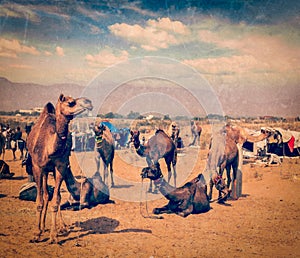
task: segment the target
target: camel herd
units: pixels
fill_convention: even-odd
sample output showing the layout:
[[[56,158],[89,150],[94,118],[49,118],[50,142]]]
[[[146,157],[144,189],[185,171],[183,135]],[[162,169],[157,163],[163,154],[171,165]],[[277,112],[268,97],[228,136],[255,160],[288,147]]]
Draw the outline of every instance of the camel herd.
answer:
[[[50,103],[46,104],[44,109],[29,135],[27,141],[28,152],[30,157],[28,161],[37,187],[36,205],[37,209],[37,226],[32,242],[39,242],[45,230],[45,225],[48,203],[52,214],[50,234],[50,243],[58,243],[58,233],[66,231],[66,226],[62,219],[61,210],[70,206],[76,206],[81,208],[109,202],[109,188],[107,187],[108,167],[110,167],[111,187],[114,187],[113,173],[114,143],[110,130],[103,125],[96,125],[94,129],[97,154],[96,158],[97,170],[94,176],[89,179],[83,177],[80,181],[73,176],[69,158],[72,145],[69,129],[69,123],[76,115],[93,108],[91,101],[85,98],[74,98],[61,94],[55,107]],[[231,195],[230,184],[231,184],[230,169],[234,169],[232,183],[236,185],[236,173],[238,166],[238,146],[250,136],[242,128],[227,126],[212,139],[207,160],[206,171],[210,176],[210,192],[207,194],[207,183],[202,174],[180,187],[176,188],[176,172],[177,152],[176,139],[178,139],[179,131],[174,129],[173,139],[162,130],[158,130],[145,144],[140,143],[140,131],[131,131],[131,140],[138,155],[146,158],[147,166],[142,170],[141,177],[150,179],[155,185],[155,191],[160,191],[169,201],[167,205],[153,210],[153,214],[170,213],[175,213],[181,216],[185,217],[192,213],[207,212],[210,208],[213,184],[219,192],[219,202],[224,202],[230,195],[234,200],[238,198],[236,191]],[[49,197],[47,181],[49,172],[54,172],[55,185],[52,199],[49,203]],[[66,204],[61,205],[60,189],[64,179],[70,196]],[[192,123],[191,126],[195,141],[200,138],[202,128],[198,124]],[[168,170],[168,179],[164,180],[159,163],[161,157],[165,160]],[[103,180],[100,175],[100,158],[104,164],[104,173]],[[226,167],[228,180],[226,185],[222,177],[223,171]],[[169,185],[172,176],[171,165],[173,169],[174,186]],[[265,134],[251,140],[257,140],[267,136]]]

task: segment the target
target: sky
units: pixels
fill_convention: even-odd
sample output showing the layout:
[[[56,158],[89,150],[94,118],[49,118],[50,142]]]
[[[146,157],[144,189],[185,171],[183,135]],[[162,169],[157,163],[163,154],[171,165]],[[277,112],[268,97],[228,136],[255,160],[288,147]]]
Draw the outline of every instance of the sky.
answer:
[[[172,60],[190,68],[191,74],[194,70],[208,83],[226,108],[227,114],[238,114],[235,101],[243,106],[241,114],[251,114],[251,105],[255,109],[257,105],[273,105],[274,115],[300,115],[299,101],[300,69],[300,1],[296,0],[261,1],[249,0],[174,0],[156,1],[152,0],[124,1],[70,1],[32,1],[28,0],[10,1],[0,1],[0,76],[15,82],[30,82],[48,85],[56,83],[74,83],[84,86],[88,85],[102,73],[120,64],[147,57],[158,57]],[[174,73],[177,74],[180,67],[174,65]],[[139,78],[132,70],[132,78]],[[260,115],[264,114],[262,109]]]

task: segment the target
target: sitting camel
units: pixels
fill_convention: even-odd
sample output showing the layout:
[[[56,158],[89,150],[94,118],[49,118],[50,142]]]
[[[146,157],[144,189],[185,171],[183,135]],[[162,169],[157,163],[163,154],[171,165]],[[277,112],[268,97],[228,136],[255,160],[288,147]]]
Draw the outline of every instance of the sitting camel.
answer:
[[[172,139],[162,130],[158,129],[155,134],[148,141],[145,145],[141,144],[139,139],[140,131],[131,131],[131,142],[133,142],[135,148],[138,155],[142,157],[146,157],[146,161],[149,166],[158,164],[158,159],[164,158],[167,165],[168,173],[168,183],[169,183],[172,175],[171,168],[171,162],[173,169],[174,185],[176,188],[176,179],[177,175],[176,173],[177,151],[175,145]],[[152,179],[150,182],[149,192],[152,192]],[[157,189],[153,190],[156,194]]]
[[[141,174],[142,178],[148,178],[154,181],[154,183],[159,189],[163,196],[169,200],[168,204],[160,208],[154,208],[153,212],[154,214],[171,213],[175,213],[183,217],[187,217],[188,215],[206,212],[210,210],[210,205],[207,194],[207,187],[204,181],[202,174],[200,174],[195,178],[181,187],[177,188],[170,185],[165,181],[162,174],[158,163],[156,166],[147,167],[143,169]]]
[[[200,122],[197,122],[193,120],[191,120],[191,134],[192,132],[193,139],[192,143],[189,144],[189,146],[194,146],[198,138],[198,146],[200,146],[200,137],[202,132],[202,128],[199,123]]]
[[[110,166],[111,183],[111,187],[114,187],[113,172],[113,162],[115,150],[114,141],[112,134],[109,129],[109,128],[104,125],[105,124],[100,124],[99,126],[95,126],[94,128],[95,136],[96,148],[97,154],[96,158],[97,172],[100,173],[100,158],[102,159],[104,167],[104,173],[103,180],[104,178],[104,183],[106,183],[106,179],[108,176],[108,166]]]
[[[36,242],[40,241],[41,236],[45,229],[46,216],[49,199],[48,186],[47,181],[49,172],[53,171],[55,178],[55,186],[53,196],[51,203],[52,219],[52,223],[50,231],[50,239],[51,243],[57,243],[58,240],[57,235],[58,235],[56,223],[58,213],[59,217],[59,229],[66,231],[65,226],[62,220],[60,209],[60,203],[61,199],[60,190],[63,179],[67,177],[67,173],[69,173],[69,158],[71,147],[71,137],[69,131],[69,122],[77,115],[88,109],[89,111],[93,108],[90,100],[83,98],[79,98],[75,99],[71,97],[60,94],[55,108],[51,103],[46,104],[43,111],[40,115],[38,120],[33,127],[27,139],[28,153],[30,154],[32,162],[32,170],[35,181],[37,185],[37,199],[36,197],[38,226],[32,242]]]
[[[61,205],[61,209],[66,209],[70,207],[75,210],[93,207],[99,204],[104,204],[110,202],[110,197],[109,190],[107,186],[103,181],[99,173],[97,171],[92,178],[82,178],[80,182],[74,177],[71,170],[69,165],[68,170],[69,170],[64,179],[68,190],[70,194],[67,202]]]

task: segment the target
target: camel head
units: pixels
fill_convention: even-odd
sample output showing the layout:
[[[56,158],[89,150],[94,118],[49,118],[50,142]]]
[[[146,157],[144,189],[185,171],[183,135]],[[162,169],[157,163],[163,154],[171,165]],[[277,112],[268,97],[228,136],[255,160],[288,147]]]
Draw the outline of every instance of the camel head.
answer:
[[[157,165],[151,165],[153,166],[143,168],[142,170],[141,177],[144,178],[148,178],[152,180],[155,180],[160,178],[163,177],[160,167],[159,163],[155,164]]]
[[[93,108],[91,100],[88,99],[83,97],[75,99],[69,96],[65,96],[61,94],[58,99],[58,101],[56,107],[56,114],[65,116],[68,120],[72,120],[75,116],[80,114],[86,110],[92,110]]]
[[[140,132],[137,130],[133,131],[130,131],[131,136],[130,141],[131,142],[136,146],[136,145],[139,146],[140,144],[139,135],[140,137]]]
[[[98,143],[100,143],[102,140],[103,135],[105,130],[107,130],[107,128],[104,124],[100,123],[99,125],[95,125],[94,129],[96,141]]]

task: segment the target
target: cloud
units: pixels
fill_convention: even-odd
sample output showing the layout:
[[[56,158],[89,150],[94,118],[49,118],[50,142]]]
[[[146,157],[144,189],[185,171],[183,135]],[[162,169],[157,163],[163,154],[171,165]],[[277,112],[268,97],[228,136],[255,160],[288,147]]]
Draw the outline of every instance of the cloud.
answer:
[[[163,19],[153,20],[151,19],[147,21],[147,23],[145,27],[135,24],[136,25],[131,25],[124,23],[117,23],[113,25],[109,26],[110,31],[115,35],[126,39],[141,46],[144,49],[150,51],[155,51],[161,49],[165,49],[173,45],[178,45],[184,41],[184,37],[189,33],[189,29],[185,25],[179,21],[172,21],[168,18],[161,18]]]
[[[56,49],[56,55],[59,56],[63,57],[65,55],[64,52],[63,48],[59,46],[57,46]]]
[[[263,71],[270,71],[278,73],[284,73],[288,71],[300,71],[300,51],[299,47],[290,45],[279,36],[275,36],[254,32],[245,33],[243,36],[234,36],[226,37],[226,33],[223,34],[206,30],[201,30],[199,33],[199,40],[215,44],[219,47],[232,49],[239,54],[239,58],[235,57],[227,58],[225,64],[227,63],[228,67],[227,69],[238,72],[242,70],[246,71],[248,69]],[[215,62],[216,67],[222,67],[222,61],[225,60],[220,58],[219,61]],[[235,66],[237,60],[240,62],[241,66]],[[207,60],[208,64],[211,60]],[[205,68],[209,70],[209,67]]]
[[[13,58],[17,58],[20,54],[39,55],[40,53],[36,48],[31,46],[27,46],[23,44],[21,44],[18,40],[14,39],[12,40],[8,40],[4,38],[0,38],[0,56],[5,57]]]
[[[116,55],[109,50],[110,49],[105,49],[96,54],[97,55],[92,55],[90,54],[86,55],[85,60],[87,61],[90,66],[97,67],[106,67],[120,62],[125,61],[128,59],[128,52],[124,50],[122,51],[120,51],[119,55]]]
[[[4,5],[0,5],[0,17],[7,17],[20,18],[24,18],[29,20],[33,22],[40,22],[40,17],[32,10],[28,7],[24,5],[14,4],[2,4]]]
[[[19,69],[33,69],[33,67],[29,65],[17,64],[13,64],[9,65],[9,67]]]

